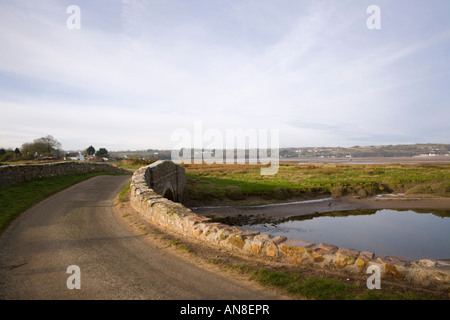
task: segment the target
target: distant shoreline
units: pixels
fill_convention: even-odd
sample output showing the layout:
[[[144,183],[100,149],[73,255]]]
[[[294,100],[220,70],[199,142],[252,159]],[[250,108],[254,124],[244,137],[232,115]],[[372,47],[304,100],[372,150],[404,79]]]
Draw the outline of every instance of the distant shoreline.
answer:
[[[418,164],[450,164],[450,156],[414,156],[412,157],[357,157],[347,158],[343,157],[337,158],[304,157],[290,158],[289,157],[285,158],[280,157],[280,162],[294,162],[300,164],[366,164],[370,165],[377,164],[385,165],[394,164],[407,164],[411,165]]]

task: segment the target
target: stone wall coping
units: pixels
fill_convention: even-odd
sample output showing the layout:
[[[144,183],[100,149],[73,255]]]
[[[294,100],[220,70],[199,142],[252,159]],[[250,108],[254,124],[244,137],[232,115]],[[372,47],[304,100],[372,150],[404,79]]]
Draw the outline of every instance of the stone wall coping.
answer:
[[[59,161],[57,162],[25,164],[5,165],[0,166],[0,186],[10,186],[22,182],[48,177],[69,174],[75,174],[91,172],[97,172],[104,171],[130,174],[128,170],[103,162],[79,161]]]

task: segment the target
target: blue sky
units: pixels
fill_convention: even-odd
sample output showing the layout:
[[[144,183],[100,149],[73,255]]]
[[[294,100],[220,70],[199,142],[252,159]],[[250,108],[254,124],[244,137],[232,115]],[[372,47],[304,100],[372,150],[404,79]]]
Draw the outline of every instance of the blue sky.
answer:
[[[371,145],[417,143],[450,143],[450,2],[446,0],[416,1],[347,0],[334,1],[214,0],[192,1],[183,0],[63,1],[1,1],[0,9],[0,147],[15,148],[42,136],[53,135],[66,150],[84,149],[90,145],[115,150],[159,148],[170,149],[176,144],[170,137],[177,128],[194,132],[194,122],[201,122],[204,129],[256,129],[279,130],[280,147]],[[378,5],[381,10],[381,30],[369,30],[366,25],[368,5]],[[68,5],[79,5],[81,30],[70,30],[66,25]]]

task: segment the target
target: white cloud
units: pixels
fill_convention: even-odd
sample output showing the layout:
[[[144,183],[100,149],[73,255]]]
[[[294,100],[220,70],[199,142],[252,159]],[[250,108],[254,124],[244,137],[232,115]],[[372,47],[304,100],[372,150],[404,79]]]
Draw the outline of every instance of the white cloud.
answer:
[[[118,19],[102,17],[102,10],[93,10],[93,4],[81,2],[82,30],[67,30],[65,6],[57,1],[39,5],[28,2],[1,3],[0,8],[0,28],[9,32],[1,32],[0,79],[7,89],[0,89],[0,107],[6,124],[2,129],[0,146],[16,146],[18,140],[27,141],[51,133],[62,142],[66,138],[68,149],[94,140],[122,149],[133,148],[170,147],[170,133],[177,128],[193,126],[194,121],[202,121],[209,126],[224,130],[228,128],[280,128],[281,145],[343,145],[362,140],[375,144],[391,135],[393,141],[412,137],[406,119],[397,127],[395,117],[402,115],[413,122],[427,114],[425,109],[416,108],[413,114],[404,113],[414,101],[410,95],[412,86],[423,85],[414,98],[426,100],[433,91],[430,79],[443,83],[449,79],[449,63],[442,63],[449,54],[443,53],[449,42],[449,25],[408,37],[396,33],[395,28],[384,28],[378,33],[369,31],[365,26],[366,13],[364,4],[357,6],[352,2],[280,1],[191,2],[126,0],[104,11]],[[444,108],[448,94],[442,92],[432,109],[437,112]],[[396,8],[382,5],[382,11],[392,15]],[[441,134],[445,131],[444,126],[438,125]],[[72,131],[73,126],[83,130]]]

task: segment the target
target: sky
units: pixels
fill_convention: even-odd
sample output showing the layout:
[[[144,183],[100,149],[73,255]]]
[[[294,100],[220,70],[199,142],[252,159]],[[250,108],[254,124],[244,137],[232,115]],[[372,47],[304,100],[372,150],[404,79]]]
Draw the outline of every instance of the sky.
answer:
[[[0,0],[0,148],[15,148],[44,136],[51,135],[61,143],[64,150],[82,150],[92,145],[97,149],[105,146],[109,151],[147,149],[171,149],[181,141],[174,140],[174,132],[182,131],[193,134],[199,122],[203,131],[214,130],[225,134],[226,130],[264,130],[279,132],[279,147],[315,147],[424,143],[450,143],[450,0],[415,1],[407,0],[341,0],[337,1],[291,0],[137,0],[56,1]],[[366,10],[372,5],[379,6],[379,14]],[[379,28],[368,28],[368,22],[378,22]],[[79,13],[67,9],[72,5],[79,6]]]

